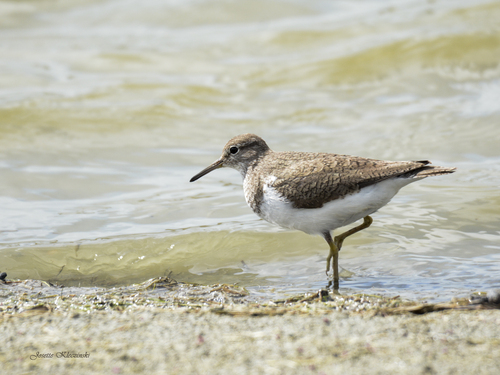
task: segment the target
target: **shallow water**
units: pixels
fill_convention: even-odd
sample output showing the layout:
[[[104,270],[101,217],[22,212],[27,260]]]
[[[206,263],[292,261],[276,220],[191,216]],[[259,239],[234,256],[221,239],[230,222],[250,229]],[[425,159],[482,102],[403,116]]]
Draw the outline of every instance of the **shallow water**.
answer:
[[[0,268],[11,278],[37,278],[71,285],[96,286],[122,285],[168,274],[177,280],[204,283],[239,283],[256,295],[273,297],[323,288],[328,281],[324,273],[327,245],[321,238],[277,228],[257,218],[245,204],[239,172],[219,169],[193,184],[188,179],[217,158],[228,138],[249,131],[263,137],[274,150],[335,152],[391,160],[431,160],[437,165],[458,167],[456,174],[424,180],[404,188],[391,203],[373,215],[374,225],[347,240],[340,255],[341,291],[398,294],[405,297],[449,300],[449,296],[500,287],[500,59],[500,1],[377,1],[333,2],[325,0],[240,1],[80,0],[61,2],[47,1],[0,2]]]

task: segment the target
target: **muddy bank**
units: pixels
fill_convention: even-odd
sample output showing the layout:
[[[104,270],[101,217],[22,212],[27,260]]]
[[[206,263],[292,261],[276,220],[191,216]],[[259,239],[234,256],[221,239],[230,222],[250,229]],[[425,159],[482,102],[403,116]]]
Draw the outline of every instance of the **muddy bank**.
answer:
[[[194,373],[206,374],[249,373],[279,374],[302,373],[333,373],[339,371],[350,373],[468,373],[491,374],[500,372],[500,312],[494,296],[478,295],[471,299],[454,300],[444,304],[425,304],[393,298],[364,295],[342,296],[326,291],[275,301],[257,301],[242,288],[229,285],[204,286],[179,283],[171,279],[163,278],[124,288],[64,288],[32,280],[0,284],[0,332],[3,344],[0,348],[0,357],[4,371],[11,373],[62,371],[69,374],[86,372],[123,374],[144,372],[177,374]]]

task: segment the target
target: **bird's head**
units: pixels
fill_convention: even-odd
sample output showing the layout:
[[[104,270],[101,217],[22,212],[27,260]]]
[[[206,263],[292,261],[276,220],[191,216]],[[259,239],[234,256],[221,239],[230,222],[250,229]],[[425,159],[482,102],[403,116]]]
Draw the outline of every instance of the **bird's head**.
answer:
[[[264,155],[270,150],[265,141],[256,135],[252,134],[243,134],[235,137],[228,141],[224,147],[221,157],[213,163],[191,178],[190,182],[193,182],[205,175],[216,169],[224,167],[229,167],[238,170],[244,176],[249,165]]]

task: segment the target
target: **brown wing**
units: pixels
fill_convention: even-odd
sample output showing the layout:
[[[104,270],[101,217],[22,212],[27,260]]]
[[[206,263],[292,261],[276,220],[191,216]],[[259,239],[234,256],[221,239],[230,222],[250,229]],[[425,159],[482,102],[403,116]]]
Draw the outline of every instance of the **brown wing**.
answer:
[[[398,162],[384,161],[344,155],[309,153],[293,153],[283,152],[276,155],[278,160],[279,168],[274,168],[272,173],[276,178],[273,187],[291,200],[296,208],[319,208],[326,202],[341,198],[347,195],[358,191],[362,188],[387,179],[400,176],[410,178],[414,176],[423,169],[432,167],[425,167],[430,161],[408,161]]]

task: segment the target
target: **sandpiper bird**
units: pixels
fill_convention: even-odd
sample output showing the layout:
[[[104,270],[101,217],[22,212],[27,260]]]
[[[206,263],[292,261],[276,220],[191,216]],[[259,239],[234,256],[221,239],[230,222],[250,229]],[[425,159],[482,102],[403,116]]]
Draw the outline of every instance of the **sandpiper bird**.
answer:
[[[345,239],[355,233],[370,226],[372,222],[370,215],[388,203],[402,186],[427,177],[453,173],[456,169],[429,165],[430,161],[384,161],[352,156],[326,153],[296,152],[273,152],[263,139],[253,134],[244,134],[232,138],[224,147],[221,157],[192,178],[190,182],[195,181],[213,170],[223,167],[230,167],[239,171],[243,178],[243,187],[247,203],[258,216],[282,227],[299,230],[309,234],[318,234],[323,236],[330,248],[326,268],[328,274],[332,258],[334,289],[339,288],[338,254]],[[331,231],[352,223],[363,218],[363,223],[331,239]]]

